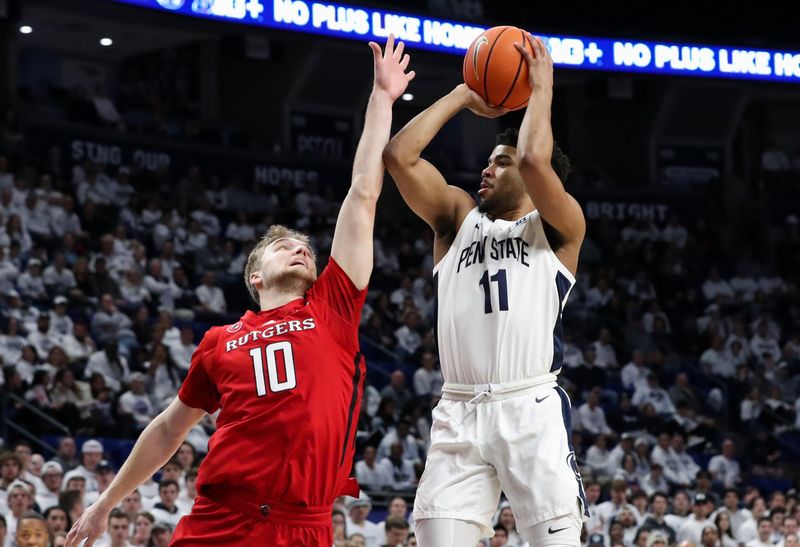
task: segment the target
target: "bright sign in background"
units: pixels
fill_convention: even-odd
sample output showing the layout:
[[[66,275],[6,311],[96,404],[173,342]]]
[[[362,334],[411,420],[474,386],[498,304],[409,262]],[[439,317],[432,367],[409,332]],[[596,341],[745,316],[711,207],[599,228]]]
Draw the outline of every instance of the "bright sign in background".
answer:
[[[118,2],[196,17],[358,40],[382,40],[391,33],[416,48],[462,55],[476,36],[486,28],[464,23],[336,3],[298,0],[111,0]],[[569,68],[610,71],[758,80],[800,83],[800,52],[660,42],[562,36],[542,36],[548,45],[556,65]]]

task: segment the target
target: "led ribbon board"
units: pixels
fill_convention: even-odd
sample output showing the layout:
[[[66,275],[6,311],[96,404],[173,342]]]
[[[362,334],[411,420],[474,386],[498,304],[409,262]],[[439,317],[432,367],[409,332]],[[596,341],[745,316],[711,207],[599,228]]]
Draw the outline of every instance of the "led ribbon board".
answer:
[[[413,47],[446,53],[463,55],[473,39],[486,28],[470,24],[335,3],[298,0],[110,0],[116,2],[201,18],[364,41],[369,40],[382,41],[390,32]],[[543,36],[557,66],[578,69],[739,79],[800,83],[800,52],[660,42],[562,36]]]

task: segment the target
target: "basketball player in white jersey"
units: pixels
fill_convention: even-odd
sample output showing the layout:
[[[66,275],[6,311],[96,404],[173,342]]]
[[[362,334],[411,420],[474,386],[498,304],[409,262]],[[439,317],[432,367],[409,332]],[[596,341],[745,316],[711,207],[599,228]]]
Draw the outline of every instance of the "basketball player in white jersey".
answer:
[[[533,90],[517,139],[515,130],[501,134],[482,174],[478,206],[464,190],[448,185],[438,170],[419,156],[447,121],[464,108],[490,118],[505,112],[490,107],[463,83],[411,121],[391,140],[384,153],[385,163],[410,208],[434,229],[434,282],[436,290],[435,324],[444,379],[443,398],[434,410],[430,450],[415,502],[416,534],[420,547],[464,547],[493,534],[491,521],[502,489],[511,503],[519,532],[533,546],[579,546],[582,521],[589,515],[571,441],[570,400],[556,382],[563,356],[561,314],[575,280],[579,251],[585,232],[585,221],[579,203],[563,189],[569,161],[554,145],[550,121],[553,77],[553,62],[543,42],[531,36],[534,54],[518,47],[527,61]]]

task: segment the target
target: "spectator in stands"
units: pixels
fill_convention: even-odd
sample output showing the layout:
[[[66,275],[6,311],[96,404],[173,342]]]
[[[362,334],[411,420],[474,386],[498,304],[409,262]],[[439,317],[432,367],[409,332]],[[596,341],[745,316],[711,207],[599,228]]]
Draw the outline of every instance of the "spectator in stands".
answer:
[[[707,519],[710,512],[708,509],[709,501],[705,494],[699,493],[694,496],[692,510],[692,514],[683,524],[679,529],[677,533],[677,537],[678,541],[690,541],[697,545],[701,543],[703,529],[710,524],[714,524]]]
[[[72,524],[69,518],[69,514],[61,507],[56,503],[43,510],[43,515],[45,519],[49,533],[53,536],[62,532],[67,533]]]
[[[395,412],[398,416],[408,403],[413,400],[413,396],[410,391],[406,388],[406,377],[402,370],[398,370],[393,371],[390,378],[390,384],[383,388],[380,393],[382,399],[390,399],[394,401]]]
[[[424,351],[421,356],[420,363],[420,368],[416,370],[413,377],[414,385],[414,391],[418,397],[428,397],[432,395],[440,395],[443,382],[441,371],[435,367],[437,363],[435,352],[429,351]]]
[[[101,374],[109,388],[117,393],[121,388],[122,384],[127,382],[130,375],[130,370],[127,359],[119,353],[119,347],[115,339],[108,339],[104,344],[103,350],[93,353],[88,360],[86,368],[84,372],[84,376],[90,376],[95,373]]]
[[[388,465],[385,465],[383,461],[379,462],[376,459],[377,452],[375,447],[371,446],[366,446],[363,452],[363,458],[355,464],[355,471],[357,479],[362,488],[373,490],[381,490],[391,485],[393,481],[392,471]]]
[[[713,478],[723,484],[727,490],[733,488],[739,483],[741,474],[740,464],[734,459],[735,455],[735,449],[733,440],[729,438],[723,440],[720,454],[714,456],[709,460],[708,469],[712,474]],[[726,498],[729,492],[726,491]]]
[[[198,303],[197,311],[207,317],[215,317],[227,312],[226,300],[224,294],[220,288],[216,286],[216,274],[212,271],[204,272],[203,279],[203,283],[195,290]]]
[[[729,283],[720,277],[719,271],[716,267],[712,267],[709,272],[709,276],[702,286],[703,294],[708,302],[726,303],[733,300],[735,294]]]
[[[415,487],[416,479],[416,472],[414,462],[403,457],[404,451],[403,444],[396,442],[390,446],[390,455],[382,460],[382,465],[385,465],[391,469],[392,477],[392,488],[396,490],[410,490]]]
[[[396,427],[388,431],[381,441],[377,451],[377,457],[379,461],[390,456],[391,448],[395,443],[401,444],[403,448],[402,454],[403,460],[408,460],[414,463],[421,463],[419,447],[417,440],[410,432],[411,423],[405,418],[397,422]]]
[[[64,479],[67,484],[72,476],[79,476],[84,478],[86,482],[86,492],[94,492],[98,490],[98,486],[95,476],[98,464],[102,461],[104,452],[103,445],[98,441],[94,439],[89,439],[82,444],[81,451],[81,464],[66,474]]]
[[[640,529],[651,531],[659,531],[665,534],[668,538],[669,545],[675,544],[677,535],[676,531],[666,522],[665,517],[667,513],[669,500],[666,494],[662,491],[654,492],[650,497],[650,503],[651,511],[645,518]]]
[[[397,343],[396,348],[402,359],[404,360],[414,353],[421,344],[420,325],[420,316],[418,311],[414,308],[409,308],[403,314],[403,323],[395,332],[395,336]]]
[[[160,501],[154,505],[150,512],[151,512],[157,522],[166,522],[174,529],[180,519],[183,515],[176,503],[179,492],[179,486],[177,481],[170,479],[162,479],[159,485],[158,493]]]
[[[146,375],[140,372],[134,372],[128,376],[129,389],[119,397],[119,414],[123,416],[129,416],[131,420],[136,432],[140,432],[150,423],[157,413],[152,404],[149,396],[145,390]]]
[[[631,353],[631,361],[621,369],[621,379],[624,389],[631,391],[635,391],[639,387],[646,384],[647,371],[644,360],[644,351],[637,349]]]
[[[746,547],[772,547],[773,545],[771,538],[773,531],[773,524],[769,517],[763,516],[758,519],[757,530],[757,537],[750,540],[745,543]]]
[[[365,537],[367,547],[373,546],[377,547],[384,538],[380,529],[376,524],[368,520],[367,517],[371,508],[371,502],[367,499],[355,499],[348,504],[348,515],[346,527],[348,537],[352,538],[352,534],[359,533]]]
[[[596,365],[601,368],[608,369],[618,367],[617,357],[614,348],[611,344],[611,336],[610,331],[606,328],[604,328],[599,331],[598,338],[591,346],[595,349],[596,359]]]
[[[615,434],[606,422],[605,412],[599,404],[601,387],[594,387],[589,393],[587,397],[586,402],[577,409],[577,421],[584,432],[591,434],[592,436],[599,435],[609,436],[613,438]]]
[[[23,516],[32,509],[34,501],[32,487],[27,483],[17,479],[9,485],[7,490],[6,499],[8,510],[4,512],[7,521],[8,535],[12,537],[16,536],[17,526],[22,527]],[[46,525],[42,518],[42,524],[46,535]],[[17,536],[18,544],[21,537]]]
[[[188,371],[192,355],[198,346],[194,342],[194,330],[189,326],[184,326],[180,331],[180,339],[170,344],[169,345],[169,353],[173,361],[178,368],[183,370]]]
[[[762,320],[758,322],[755,333],[750,340],[750,350],[754,356],[763,363],[766,356],[770,357],[777,362],[781,357],[781,350],[778,342],[778,338],[775,334],[771,333],[767,321]]]

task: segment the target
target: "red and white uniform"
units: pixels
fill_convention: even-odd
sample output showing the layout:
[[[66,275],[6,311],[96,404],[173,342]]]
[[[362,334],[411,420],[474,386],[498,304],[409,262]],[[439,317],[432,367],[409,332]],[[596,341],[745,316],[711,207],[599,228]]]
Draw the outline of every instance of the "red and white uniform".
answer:
[[[358,324],[367,289],[358,290],[333,258],[306,295],[275,309],[255,313],[249,311],[234,325],[210,328],[194,354],[189,372],[177,396],[187,405],[211,413],[221,408],[215,434],[210,438],[208,455],[200,467],[197,483],[199,498],[191,514],[181,521],[173,539],[173,545],[220,544],[252,544],[253,538],[265,532],[275,539],[276,526],[289,530],[285,545],[294,545],[298,535],[308,538],[308,529],[291,531],[293,525],[325,527],[320,544],[330,545],[330,513],[335,496],[347,493],[358,496],[358,487],[350,477],[365,370],[358,343]],[[274,525],[270,531],[259,529],[262,524]],[[283,545],[279,536],[274,545]]]

